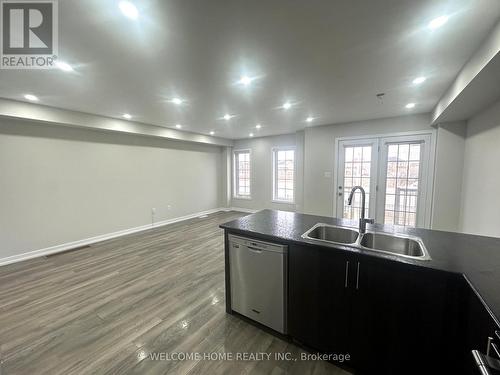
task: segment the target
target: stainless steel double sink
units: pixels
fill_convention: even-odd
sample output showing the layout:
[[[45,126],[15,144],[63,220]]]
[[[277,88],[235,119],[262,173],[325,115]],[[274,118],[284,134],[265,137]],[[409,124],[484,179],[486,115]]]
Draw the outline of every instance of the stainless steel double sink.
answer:
[[[389,254],[401,257],[419,260],[429,260],[431,259],[423,242],[419,237],[399,234],[392,234],[368,231],[362,235],[356,230],[322,223],[318,223],[302,235],[303,238],[331,244],[336,244],[371,251]]]

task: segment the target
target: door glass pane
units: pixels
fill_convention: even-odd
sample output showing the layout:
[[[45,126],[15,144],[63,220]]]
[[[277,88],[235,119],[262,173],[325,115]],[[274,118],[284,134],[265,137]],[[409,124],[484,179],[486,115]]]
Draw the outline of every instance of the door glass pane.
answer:
[[[421,143],[412,144],[406,143],[388,145],[387,160],[386,187],[384,223],[388,224],[415,227],[416,225],[420,179],[421,159]]]
[[[235,152],[235,189],[234,189],[236,197],[250,197],[250,152],[246,151]]]
[[[370,193],[371,169],[371,162],[372,146],[362,145],[364,146],[344,146],[344,164],[343,199],[343,218],[350,219],[359,219],[361,208],[361,194],[358,189],[355,193],[351,207],[347,204],[348,198],[353,186],[362,186],[366,191],[365,216],[368,218]]]
[[[274,183],[275,189],[273,199],[283,201],[293,202],[294,198],[294,154],[294,150],[275,150],[274,153],[275,166]]]

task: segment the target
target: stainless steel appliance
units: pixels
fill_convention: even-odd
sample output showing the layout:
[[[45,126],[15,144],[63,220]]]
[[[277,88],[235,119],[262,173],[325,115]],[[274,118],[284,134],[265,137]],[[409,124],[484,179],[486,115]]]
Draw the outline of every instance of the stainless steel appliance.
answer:
[[[232,310],[275,330],[281,333],[286,333],[286,280],[287,246],[265,242],[239,236],[229,235],[230,280],[231,292],[231,306]]]
[[[478,374],[485,375],[491,375],[500,374],[500,344],[498,344],[500,337],[500,331],[495,331],[495,335],[488,338],[486,349],[486,354],[481,353],[479,350],[472,350],[472,354],[477,368]]]

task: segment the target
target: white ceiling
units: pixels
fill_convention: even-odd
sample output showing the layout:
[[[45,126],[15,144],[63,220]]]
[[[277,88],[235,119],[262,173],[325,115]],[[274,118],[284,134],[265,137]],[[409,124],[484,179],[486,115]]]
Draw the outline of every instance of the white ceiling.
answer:
[[[308,126],[304,119],[309,115],[317,117],[312,125],[339,123],[430,111],[500,17],[500,2],[496,0],[258,0],[168,0],[135,0],[140,15],[137,20],[126,19],[118,7],[119,0],[59,0],[59,59],[69,62],[76,70],[69,74],[59,70],[41,71],[0,70],[0,97],[22,101],[25,93],[38,95],[40,104],[119,118],[124,113],[131,113],[135,121],[169,127],[181,123],[184,130],[207,134],[213,129],[218,137],[245,138],[252,132],[257,136],[292,132]],[[446,14],[450,19],[442,28],[432,31],[426,27],[431,19]],[[247,89],[235,83],[244,74],[257,78]],[[177,106],[167,101],[176,96],[188,100],[184,105]],[[417,87],[411,83],[416,76],[427,76],[427,81]],[[287,99],[295,105],[288,111],[279,108]],[[225,113],[236,114],[230,121],[220,120]],[[409,101],[417,104],[412,111],[404,107]],[[386,92],[383,102],[376,98],[378,92]],[[261,130],[254,129],[257,123],[263,124]]]

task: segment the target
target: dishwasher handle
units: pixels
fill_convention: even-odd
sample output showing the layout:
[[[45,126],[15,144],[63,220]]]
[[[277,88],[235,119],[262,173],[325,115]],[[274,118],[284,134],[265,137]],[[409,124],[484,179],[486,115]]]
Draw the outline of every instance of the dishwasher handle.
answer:
[[[246,246],[246,248],[255,253],[260,253],[258,254],[262,253],[263,250],[255,247],[250,246]]]
[[[251,238],[242,237],[233,235],[229,235],[229,243],[232,248],[247,248],[256,253],[264,251],[267,252],[286,253],[288,246],[284,245],[262,241]]]

